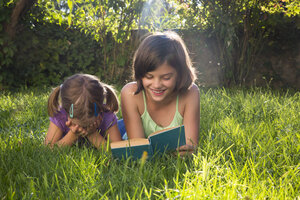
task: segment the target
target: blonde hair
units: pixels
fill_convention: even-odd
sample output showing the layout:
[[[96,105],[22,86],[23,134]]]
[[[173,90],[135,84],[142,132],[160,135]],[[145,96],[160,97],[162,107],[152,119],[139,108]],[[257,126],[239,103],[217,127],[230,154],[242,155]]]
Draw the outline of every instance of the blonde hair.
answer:
[[[95,114],[95,112],[100,113],[109,111],[113,112],[117,112],[119,108],[119,104],[117,96],[112,86],[103,83],[95,76],[87,74],[75,74],[65,80],[63,84],[54,88],[48,99],[48,114],[52,117],[62,108],[70,115],[69,111],[72,104],[73,104],[73,118],[79,119],[83,123],[87,123],[89,118],[93,117]]]

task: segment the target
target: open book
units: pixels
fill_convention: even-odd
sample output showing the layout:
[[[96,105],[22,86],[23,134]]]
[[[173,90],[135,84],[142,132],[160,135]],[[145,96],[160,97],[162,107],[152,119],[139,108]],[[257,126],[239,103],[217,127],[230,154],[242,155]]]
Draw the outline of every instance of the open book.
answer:
[[[184,127],[185,126],[182,125],[174,127],[155,132],[149,135],[148,138],[137,138],[116,142],[111,142],[111,150],[114,157],[122,159],[123,158],[133,157],[135,159],[142,158],[143,152],[147,152],[149,158],[158,153],[162,153],[176,150],[176,148],[186,144]]]

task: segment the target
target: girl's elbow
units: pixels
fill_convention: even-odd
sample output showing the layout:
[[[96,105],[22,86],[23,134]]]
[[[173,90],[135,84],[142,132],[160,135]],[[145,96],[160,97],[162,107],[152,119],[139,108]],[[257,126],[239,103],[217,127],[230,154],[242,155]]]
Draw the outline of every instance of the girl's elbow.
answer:
[[[52,149],[54,146],[57,142],[58,141],[54,141],[54,140],[47,137],[46,137],[44,141],[44,145],[47,146],[51,147]]]
[[[54,144],[55,143],[50,142],[52,141],[46,140],[44,141],[44,145],[48,147],[53,148]]]

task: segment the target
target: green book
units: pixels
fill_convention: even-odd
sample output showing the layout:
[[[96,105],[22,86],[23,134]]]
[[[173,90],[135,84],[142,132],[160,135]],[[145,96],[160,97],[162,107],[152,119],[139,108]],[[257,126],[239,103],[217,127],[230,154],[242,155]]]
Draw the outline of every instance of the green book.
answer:
[[[184,125],[178,126],[166,129],[153,133],[146,138],[137,138],[116,142],[111,142],[111,147],[112,155],[117,158],[122,159],[122,158],[126,159],[130,157],[137,159],[141,158],[144,152],[147,152],[148,158],[150,158],[157,154],[161,154],[165,152],[175,151],[177,147],[182,146],[186,144],[185,136]]]

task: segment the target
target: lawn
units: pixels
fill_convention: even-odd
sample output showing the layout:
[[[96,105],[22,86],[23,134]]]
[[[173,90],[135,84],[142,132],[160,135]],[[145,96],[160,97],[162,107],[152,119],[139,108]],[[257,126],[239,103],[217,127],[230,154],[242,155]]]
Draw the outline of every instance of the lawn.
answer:
[[[199,145],[197,153],[191,156],[181,158],[169,155],[164,155],[149,161],[115,160],[109,153],[85,147],[81,148],[77,147],[49,149],[42,144],[48,127],[47,105],[48,91],[42,90],[33,90],[10,93],[2,92],[0,98],[0,199],[300,199],[300,108],[300,92],[274,91],[270,89],[253,88],[251,89],[219,89],[201,90],[201,118],[199,134]]]

